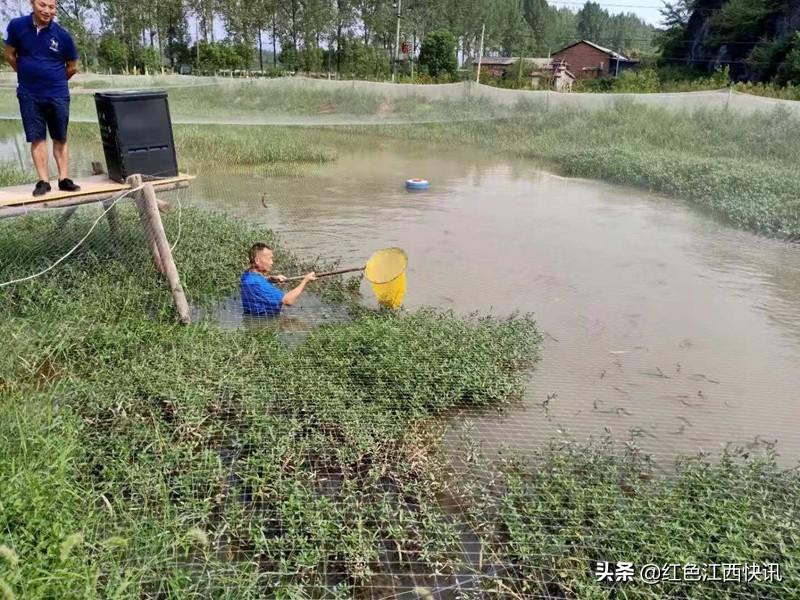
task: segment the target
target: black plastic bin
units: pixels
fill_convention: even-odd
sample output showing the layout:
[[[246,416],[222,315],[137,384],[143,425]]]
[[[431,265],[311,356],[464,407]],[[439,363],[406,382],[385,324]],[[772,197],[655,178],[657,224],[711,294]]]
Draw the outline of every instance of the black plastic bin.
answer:
[[[146,179],[178,176],[178,168],[166,91],[134,91],[95,92],[95,101],[108,174],[111,179],[122,183],[131,174],[140,174]]]

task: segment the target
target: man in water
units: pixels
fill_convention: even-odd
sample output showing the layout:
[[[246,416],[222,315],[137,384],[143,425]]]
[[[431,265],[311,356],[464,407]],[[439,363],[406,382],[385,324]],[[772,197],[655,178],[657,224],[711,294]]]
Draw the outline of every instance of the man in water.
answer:
[[[68,158],[67,135],[70,99],[67,81],[77,72],[78,55],[72,36],[54,20],[57,0],[31,0],[32,14],[12,19],[8,26],[4,52],[5,59],[17,74],[18,80],[17,93],[26,140],[31,144],[31,154],[39,178],[32,196],[41,196],[51,191],[49,180],[48,158],[46,136],[48,129],[53,143],[53,153],[58,169],[58,188],[63,191],[76,191],[80,189],[68,176]]]
[[[268,275],[273,265],[273,250],[264,243],[255,243],[249,251],[250,268],[241,275],[240,284],[242,307],[245,314],[256,316],[278,316],[283,305],[292,305],[303,292],[308,283],[317,280],[314,272],[307,273],[296,287],[288,292],[284,292],[274,286],[272,282],[285,282],[287,278],[282,275],[277,275],[273,277]]]

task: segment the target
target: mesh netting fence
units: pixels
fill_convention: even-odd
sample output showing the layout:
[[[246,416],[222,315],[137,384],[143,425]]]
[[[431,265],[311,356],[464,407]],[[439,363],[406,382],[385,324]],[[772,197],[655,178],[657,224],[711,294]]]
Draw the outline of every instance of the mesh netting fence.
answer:
[[[543,389],[536,380],[579,339],[604,335],[596,317],[570,331],[575,314],[552,320],[560,300],[586,296],[620,305],[625,321],[636,321],[636,294],[657,281],[607,299],[605,286],[592,287],[593,272],[624,269],[625,249],[610,267],[602,251],[620,230],[594,247],[579,216],[565,229],[550,204],[531,214],[531,188],[518,188],[529,178],[569,210],[561,179],[505,171],[505,166],[439,144],[416,161],[395,156],[398,131],[295,132],[261,141],[262,128],[176,131],[179,151],[198,178],[185,190],[159,193],[160,216],[191,309],[192,325],[179,326],[169,285],[157,271],[132,193],[78,208],[23,209],[0,221],[0,412],[0,594],[10,598],[789,598],[798,596],[799,481],[791,433],[779,441],[752,433],[791,430],[791,370],[764,372],[782,409],[752,420],[734,413],[759,410],[740,396],[750,382],[732,353],[726,378],[693,370],[694,363],[732,339],[701,328],[693,342],[702,348],[668,367],[657,348],[675,322],[645,334],[636,324],[575,359],[586,371],[557,371]],[[415,87],[339,82],[210,82],[199,78],[169,91],[176,120],[261,123],[297,119],[319,124],[405,117],[417,122],[509,117],[521,110],[516,92],[458,84],[425,88],[442,96],[421,101]],[[403,245],[409,254],[409,289],[404,309],[381,309],[360,274],[318,279],[275,319],[243,316],[239,283],[254,241],[274,250],[272,274],[299,275],[362,265],[374,249]],[[777,240],[760,240],[708,219],[676,232],[674,248],[715,240],[690,254],[730,256],[744,245],[750,249],[747,273],[775,268],[761,304],[785,319],[781,341],[764,363],[791,364],[798,346],[791,322],[798,309],[796,245]],[[581,184],[582,210],[611,231],[630,213],[647,234],[633,248],[642,253],[690,210],[682,205],[667,213]],[[73,167],[80,176],[103,154],[93,134],[75,129]],[[434,186],[428,195],[405,192],[400,173],[428,166]],[[571,285],[556,285],[526,265],[548,259],[560,270],[577,269]],[[720,110],[737,102],[727,92],[680,95]],[[724,314],[728,295],[747,294],[751,279],[702,300]],[[76,121],[92,120],[90,96],[73,95]],[[526,238],[539,237],[560,250],[532,258]],[[7,160],[29,170],[17,140],[4,146]],[[779,338],[742,325],[755,349]],[[679,446],[667,443],[685,429],[708,441]],[[712,277],[725,261],[702,268],[698,257],[690,277]],[[490,285],[501,286],[503,307],[486,310],[481,295],[495,302]],[[27,181],[17,168],[2,171],[6,186]],[[672,250],[665,244],[643,268],[654,268]],[[547,327],[519,309],[531,307],[531,295]],[[582,259],[564,264],[573,237]],[[741,273],[735,268],[719,277],[727,285]],[[503,247],[488,263],[480,258],[493,246]],[[360,86],[392,92],[352,94]],[[385,101],[396,89],[410,100]],[[794,189],[786,177],[774,184]]]
[[[94,122],[96,118],[92,93],[109,89],[130,89],[154,87],[170,89],[175,101],[174,119],[176,123],[267,124],[301,125],[382,124],[399,124],[506,118],[533,113],[571,111],[604,111],[623,105],[636,105],[679,112],[702,110],[729,112],[736,115],[781,111],[788,115],[798,115],[799,102],[740,93],[731,88],[720,90],[676,93],[570,93],[503,89],[470,81],[441,85],[399,84],[353,80],[331,80],[300,77],[250,80],[237,78],[180,76],[135,76],[80,74],[74,78],[72,120]],[[4,118],[17,118],[18,112],[13,94],[4,94],[0,114]],[[14,79],[5,74],[0,80],[0,88],[14,89]]]

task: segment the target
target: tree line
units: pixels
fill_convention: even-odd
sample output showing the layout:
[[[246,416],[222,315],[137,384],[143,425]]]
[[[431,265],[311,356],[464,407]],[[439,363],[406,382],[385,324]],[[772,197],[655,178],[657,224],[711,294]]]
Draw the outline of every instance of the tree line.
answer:
[[[224,69],[277,69],[344,73],[366,78],[387,74],[395,51],[396,30],[399,16],[400,36],[412,56],[418,56],[424,40],[432,33],[448,34],[454,41],[454,50],[460,57],[474,57],[478,54],[482,31],[484,31],[484,54],[515,56],[544,56],[582,38],[621,52],[636,55],[651,53],[656,30],[631,13],[611,14],[595,2],[587,2],[577,11],[551,6],[544,0],[401,0],[400,8],[391,0],[59,0],[59,20],[75,35],[84,63],[97,69],[117,71],[175,69],[189,64],[195,72],[214,72]]]

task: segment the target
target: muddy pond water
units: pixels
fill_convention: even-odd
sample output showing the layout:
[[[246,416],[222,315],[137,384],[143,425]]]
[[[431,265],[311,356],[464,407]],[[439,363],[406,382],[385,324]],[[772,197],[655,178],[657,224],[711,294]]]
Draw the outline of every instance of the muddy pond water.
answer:
[[[385,246],[401,246],[409,255],[407,309],[427,306],[505,315],[515,311],[532,312],[545,335],[540,362],[530,376],[521,405],[499,414],[494,410],[469,413],[475,432],[487,449],[504,444],[521,449],[536,447],[560,429],[580,439],[610,431],[621,439],[634,438],[640,447],[667,461],[679,453],[720,450],[727,442],[755,445],[773,443],[788,463],[800,458],[799,418],[800,391],[800,246],[764,238],[729,227],[686,203],[636,190],[590,181],[560,178],[522,161],[498,160],[481,153],[447,148],[423,149],[376,141],[368,151],[313,170],[301,178],[264,179],[217,175],[199,180],[195,194],[242,218],[267,224],[281,233],[291,248],[305,256],[340,260],[343,266],[362,264],[372,251]],[[424,193],[407,193],[403,180],[413,177],[429,178],[432,187]],[[366,283],[361,288],[366,302],[375,302]]]
[[[393,245],[404,249],[409,257],[406,309],[435,305],[462,314],[532,312],[544,334],[541,360],[530,374],[522,402],[500,414],[495,410],[469,411],[474,434],[488,450],[505,445],[522,450],[537,447],[550,436],[564,430],[580,440],[609,431],[618,439],[631,439],[665,465],[677,454],[719,450],[727,443],[755,446],[773,444],[788,465],[800,459],[800,244],[784,243],[737,230],[682,201],[604,183],[558,177],[528,162],[500,159],[477,151],[370,140],[364,151],[309,170],[304,176],[271,178],[202,172],[188,196],[193,202],[275,228],[291,249],[303,256],[339,260],[343,266],[360,265],[374,250]],[[405,190],[404,180],[413,176],[431,180],[429,191],[412,193]],[[241,322],[235,300],[220,307],[220,318],[236,326]],[[324,307],[310,298],[299,309],[299,318],[312,319]],[[457,438],[463,420],[453,416],[452,440]],[[374,303],[366,283],[361,287],[365,302]]]

